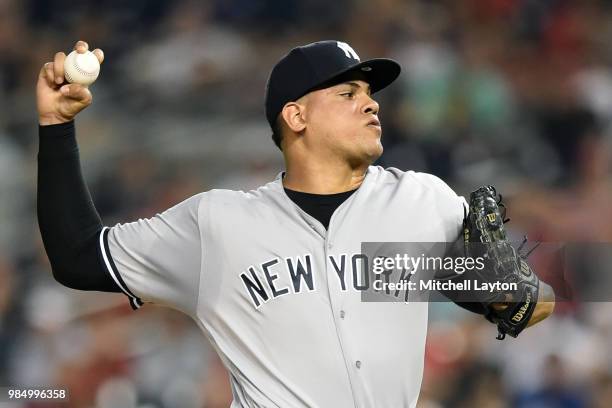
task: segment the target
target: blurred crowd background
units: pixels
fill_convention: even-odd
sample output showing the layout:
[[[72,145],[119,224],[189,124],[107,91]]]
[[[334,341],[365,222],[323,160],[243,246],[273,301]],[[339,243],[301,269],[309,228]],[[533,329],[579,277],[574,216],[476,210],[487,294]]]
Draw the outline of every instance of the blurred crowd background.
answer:
[[[92,87],[95,103],[77,118],[77,127],[85,176],[106,226],[151,216],[196,193],[213,188],[249,189],[272,179],[282,168],[282,157],[274,145],[263,112],[264,84],[271,66],[292,47],[325,38],[349,42],[363,58],[386,56],[399,60],[404,72],[394,86],[378,94],[385,152],[379,164],[437,174],[463,195],[482,184],[495,184],[508,200],[511,233],[549,242],[612,242],[612,188],[610,173],[612,127],[612,5],[608,1],[518,0],[329,0],[86,1],[0,0],[0,386],[67,386],[72,398],[67,407],[132,408],[228,407],[232,396],[224,369],[193,321],[174,312],[149,305],[133,313],[122,295],[78,292],[62,287],[52,279],[36,222],[37,121],[34,90],[38,71],[58,50],[69,52],[77,38],[106,51],[100,78]],[[451,407],[612,407],[612,303],[562,302],[552,317],[515,339],[495,340],[495,327],[451,303],[432,304],[420,408]],[[595,272],[609,274],[610,262],[604,260]],[[60,406],[26,403],[5,405],[13,407]],[[593,278],[592,265],[578,271]]]

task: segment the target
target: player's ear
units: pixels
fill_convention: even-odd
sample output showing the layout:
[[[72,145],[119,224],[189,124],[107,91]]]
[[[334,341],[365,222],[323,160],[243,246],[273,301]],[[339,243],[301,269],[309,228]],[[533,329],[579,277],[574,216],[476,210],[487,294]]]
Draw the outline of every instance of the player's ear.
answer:
[[[283,108],[281,114],[287,125],[294,133],[298,133],[302,132],[306,128],[306,124],[304,116],[304,105],[300,104],[296,102],[288,102]]]

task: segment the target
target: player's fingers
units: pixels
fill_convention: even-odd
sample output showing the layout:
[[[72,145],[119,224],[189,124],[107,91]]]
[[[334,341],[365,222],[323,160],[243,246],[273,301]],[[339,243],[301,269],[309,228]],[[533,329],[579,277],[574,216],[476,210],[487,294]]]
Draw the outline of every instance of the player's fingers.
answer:
[[[82,85],[78,84],[66,84],[59,89],[63,96],[85,104],[91,102],[92,98],[91,93],[88,88]]]
[[[64,81],[64,62],[66,56],[64,52],[56,52],[54,59],[53,67],[54,73],[54,79],[56,84],[62,84]]]
[[[79,53],[85,53],[88,49],[88,43],[84,41],[80,40],[76,42],[74,49]]]
[[[42,80],[47,81],[46,64],[45,62],[41,68],[39,72],[39,78],[38,76],[39,81]]]
[[[98,48],[94,50],[93,53],[97,58],[100,64],[104,61],[104,52],[100,49]]]
[[[54,63],[52,62],[48,62],[43,65],[43,66],[41,70],[41,74],[45,79],[50,87],[54,87],[54,66],[53,68]]]

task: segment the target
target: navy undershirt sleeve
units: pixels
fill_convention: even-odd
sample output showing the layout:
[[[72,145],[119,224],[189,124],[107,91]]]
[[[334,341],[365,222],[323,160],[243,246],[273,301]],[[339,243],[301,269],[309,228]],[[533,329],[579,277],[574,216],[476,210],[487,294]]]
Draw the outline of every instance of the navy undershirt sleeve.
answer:
[[[37,215],[42,238],[52,269],[53,277],[63,285],[74,289],[113,292],[121,292],[104,267],[98,243],[100,232],[103,226],[82,176],[75,130],[74,121],[62,124],[45,126],[39,126],[38,178],[37,193]]]

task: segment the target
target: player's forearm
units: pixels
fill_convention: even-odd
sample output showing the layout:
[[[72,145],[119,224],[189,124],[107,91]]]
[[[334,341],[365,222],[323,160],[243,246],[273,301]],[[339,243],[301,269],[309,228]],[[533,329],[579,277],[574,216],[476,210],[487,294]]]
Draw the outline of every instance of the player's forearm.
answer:
[[[61,218],[61,227],[65,234],[65,238],[72,237],[77,233],[81,233],[85,228],[91,234],[102,228],[101,222],[82,177],[78,148],[75,135],[74,122],[39,127],[38,182],[38,211],[40,228],[54,227],[58,224],[57,220]]]
[[[538,302],[535,309],[533,314],[530,319],[527,328],[545,319],[553,313],[555,305],[555,297],[554,292],[550,286],[544,282],[540,280],[540,287],[538,297]]]
[[[96,241],[102,224],[81,173],[78,149],[73,122],[39,127],[38,181],[37,192],[37,211],[40,230],[44,245],[52,267],[55,279],[66,286],[87,290],[106,290],[115,291],[113,287],[108,285],[99,264]]]

